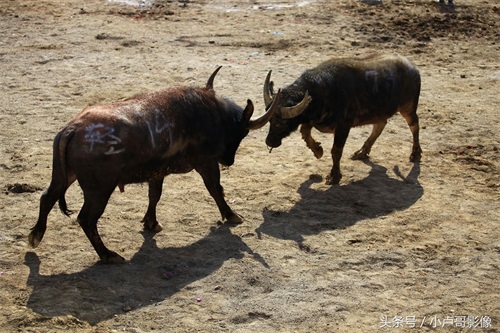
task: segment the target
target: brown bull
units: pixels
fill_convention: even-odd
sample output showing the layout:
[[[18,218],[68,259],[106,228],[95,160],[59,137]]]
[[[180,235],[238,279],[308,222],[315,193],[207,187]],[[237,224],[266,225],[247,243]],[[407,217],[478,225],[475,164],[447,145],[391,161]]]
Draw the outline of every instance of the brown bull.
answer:
[[[275,108],[271,106],[266,114],[252,121],[253,103],[249,99],[244,110],[230,100],[216,95],[213,89],[213,80],[220,67],[211,75],[205,88],[180,87],[138,95],[123,101],[86,108],[57,134],[54,141],[52,179],[48,189],[41,195],[39,217],[29,236],[29,242],[32,247],[38,247],[46,230],[47,217],[57,200],[60,208],[67,216],[70,212],[65,201],[65,191],[76,179],[84,193],[84,203],[78,215],[78,221],[103,263],[120,263],[124,260],[120,255],[106,248],[98,234],[97,221],[103,213],[110,197],[117,186],[123,192],[125,184],[149,182],[149,205],[143,220],[145,229],[157,232],[162,229],[156,218],[156,207],[161,196],[164,177],[174,173],[186,173],[194,169],[200,174],[206,187],[218,206],[223,219],[230,223],[242,223],[241,219],[226,203],[220,181],[219,163],[229,166],[233,164],[236,152],[241,141],[250,130],[260,128],[267,123]]]

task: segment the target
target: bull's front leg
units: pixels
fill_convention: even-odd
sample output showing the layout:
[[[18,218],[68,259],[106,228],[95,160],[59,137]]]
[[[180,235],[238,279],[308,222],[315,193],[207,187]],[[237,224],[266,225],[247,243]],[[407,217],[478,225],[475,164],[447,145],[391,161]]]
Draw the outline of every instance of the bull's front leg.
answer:
[[[350,130],[350,126],[344,124],[336,127],[334,137],[334,142],[331,153],[332,153],[333,165],[330,174],[326,178],[326,185],[332,185],[339,184],[342,177],[340,170],[340,161],[342,156],[343,150],[345,144]]]
[[[320,143],[314,140],[311,135],[312,126],[308,124],[305,124],[301,125],[300,131],[302,135],[302,139],[305,141],[308,148],[311,149],[317,159],[320,159],[323,155],[323,148],[322,148]]]
[[[205,185],[210,194],[215,201],[218,207],[221,214],[223,220],[225,220],[229,223],[238,224],[243,222],[242,218],[234,212],[232,210],[225,201],[224,196],[223,188],[220,184],[220,173],[219,166],[217,161],[210,161],[202,165],[196,167],[195,169],[202,177]]]
[[[162,194],[162,189],[164,177],[159,179],[151,180],[148,183],[149,186],[148,191],[149,203],[147,211],[142,221],[144,225],[144,229],[152,231],[156,233],[161,231],[163,229],[161,225],[157,220],[156,213],[156,208]]]

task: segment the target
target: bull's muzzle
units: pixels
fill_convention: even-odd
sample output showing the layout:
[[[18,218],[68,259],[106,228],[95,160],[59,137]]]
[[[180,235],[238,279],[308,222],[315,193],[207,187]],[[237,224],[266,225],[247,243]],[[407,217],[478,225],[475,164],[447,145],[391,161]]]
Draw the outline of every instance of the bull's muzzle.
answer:
[[[270,152],[273,148],[276,148],[280,146],[282,142],[280,141],[283,141],[279,138],[275,138],[268,136],[266,139],[266,145],[270,148]]]

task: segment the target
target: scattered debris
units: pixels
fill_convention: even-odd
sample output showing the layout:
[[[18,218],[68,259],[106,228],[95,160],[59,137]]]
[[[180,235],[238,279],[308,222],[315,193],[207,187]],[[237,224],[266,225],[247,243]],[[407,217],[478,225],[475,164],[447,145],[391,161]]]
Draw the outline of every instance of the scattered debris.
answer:
[[[31,185],[24,183],[15,183],[13,184],[8,184],[6,187],[5,194],[14,193],[31,193],[42,190],[43,189],[37,186]]]

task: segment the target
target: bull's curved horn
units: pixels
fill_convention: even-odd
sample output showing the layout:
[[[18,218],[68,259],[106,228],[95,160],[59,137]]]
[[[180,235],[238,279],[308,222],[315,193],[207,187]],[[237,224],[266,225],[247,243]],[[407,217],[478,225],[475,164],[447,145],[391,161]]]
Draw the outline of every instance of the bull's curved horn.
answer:
[[[267,74],[264,85],[263,92],[264,101],[266,106],[270,104],[272,101],[273,100],[272,89],[270,86],[270,79],[272,71],[271,69]]]
[[[264,114],[256,119],[252,120],[249,120],[247,125],[246,126],[247,129],[251,130],[255,130],[260,128],[267,124],[267,123],[278,109],[279,108],[280,96],[281,90],[279,90],[272,102],[271,106],[268,108]]]
[[[222,67],[223,66],[219,66],[212,74],[209,78],[206,85],[206,89],[209,90],[213,90],[213,85],[214,79],[217,74]]]
[[[290,107],[281,107],[280,112],[282,118],[284,119],[288,119],[296,117],[302,113],[307,107],[311,101],[312,99],[309,95],[308,91],[306,91],[305,95],[301,102],[294,106]]]

